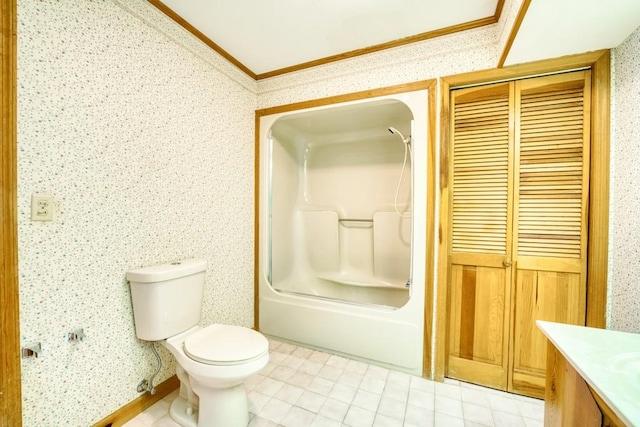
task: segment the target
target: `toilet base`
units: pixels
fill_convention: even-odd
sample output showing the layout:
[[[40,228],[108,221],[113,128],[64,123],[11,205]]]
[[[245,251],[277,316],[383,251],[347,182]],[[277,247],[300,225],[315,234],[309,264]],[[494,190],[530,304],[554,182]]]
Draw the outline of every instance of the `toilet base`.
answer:
[[[183,427],[197,427],[198,414],[197,410],[192,411],[191,415],[187,415],[187,401],[183,396],[178,396],[173,401],[170,406],[169,413],[170,417],[178,424]]]
[[[243,383],[229,388],[212,390],[207,390],[212,400],[200,398],[201,408],[189,411],[189,406],[187,400],[181,396],[176,397],[170,406],[169,413],[171,418],[182,427],[246,427],[249,421],[248,405],[246,392]]]
[[[249,416],[247,396],[244,384],[242,383],[230,387],[220,388],[213,388],[205,387],[196,380],[191,377],[191,384],[195,392],[199,397],[198,427],[247,427],[249,420]]]

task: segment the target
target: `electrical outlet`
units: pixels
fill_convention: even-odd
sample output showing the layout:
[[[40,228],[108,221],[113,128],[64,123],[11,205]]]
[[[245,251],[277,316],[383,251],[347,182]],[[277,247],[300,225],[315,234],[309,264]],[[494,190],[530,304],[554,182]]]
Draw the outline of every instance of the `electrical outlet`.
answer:
[[[45,194],[32,194],[31,205],[31,221],[52,221],[54,208],[53,201],[53,196]]]

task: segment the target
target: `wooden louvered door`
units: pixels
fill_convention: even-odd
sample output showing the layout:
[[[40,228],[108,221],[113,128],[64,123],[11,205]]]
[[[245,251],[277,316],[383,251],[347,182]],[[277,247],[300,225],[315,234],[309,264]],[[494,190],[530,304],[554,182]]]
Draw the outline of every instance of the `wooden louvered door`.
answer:
[[[543,320],[584,325],[586,308],[587,224],[589,177],[590,120],[590,76],[588,71],[584,71],[515,82],[516,107],[515,146],[516,159],[514,163],[516,178],[514,193],[514,229],[513,250],[515,261],[515,291],[513,295],[513,329],[511,345],[512,367],[509,383],[509,390],[540,397],[544,397],[546,356],[546,339],[536,326],[535,320]]]
[[[584,325],[586,294],[586,263],[589,144],[589,71],[576,72],[452,91],[450,173],[451,180],[448,308],[446,376],[501,389],[539,397],[544,395],[546,352],[546,341],[535,325],[537,319]]]
[[[449,324],[446,366],[447,376],[505,390],[507,383],[509,312],[511,297],[511,260],[512,199],[510,195],[513,185],[513,116],[512,85],[507,83],[456,91],[452,96],[452,131],[453,147],[449,173],[453,180],[450,210],[452,217],[450,259],[451,279],[448,291],[448,312]]]

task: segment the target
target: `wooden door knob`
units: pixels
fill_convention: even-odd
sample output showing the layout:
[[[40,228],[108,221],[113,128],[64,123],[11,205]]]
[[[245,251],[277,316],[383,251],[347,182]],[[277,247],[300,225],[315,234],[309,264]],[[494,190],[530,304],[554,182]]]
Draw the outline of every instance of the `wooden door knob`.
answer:
[[[512,264],[511,260],[507,258],[503,260],[503,265],[506,267],[510,267]]]

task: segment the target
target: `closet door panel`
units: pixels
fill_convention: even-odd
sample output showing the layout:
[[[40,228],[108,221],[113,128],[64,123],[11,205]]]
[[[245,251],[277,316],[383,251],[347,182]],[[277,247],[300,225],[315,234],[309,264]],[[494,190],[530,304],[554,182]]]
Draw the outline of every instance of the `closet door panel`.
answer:
[[[512,383],[514,390],[539,397],[544,391],[545,384],[547,339],[536,327],[535,320],[544,320],[565,323],[575,323],[575,319],[580,318],[580,274],[554,271],[524,270],[519,267],[516,276],[513,339]]]
[[[507,339],[505,327],[508,323],[508,313],[505,313],[508,291],[505,268],[455,265],[452,268],[452,281],[450,289],[451,308],[450,315],[449,364],[449,375],[454,378],[464,379],[473,378],[479,383],[493,387],[502,388],[506,387]]]
[[[546,353],[546,340],[535,324],[536,319],[575,324],[584,324],[586,293],[586,263],[589,151],[589,72],[575,72],[516,82],[515,170],[516,176],[514,195],[514,228],[513,251],[516,262],[515,285],[513,296],[510,390],[540,397],[544,397]]]
[[[511,216],[512,166],[513,160],[512,149],[513,141],[510,129],[513,125],[512,84],[498,84],[485,87],[460,90],[452,95],[452,112],[454,119],[451,131],[453,140],[451,156],[452,196],[449,204],[452,215],[450,259],[451,277],[448,290],[448,352],[446,364],[446,376],[504,389],[507,383],[509,306],[511,301],[510,286]]]

